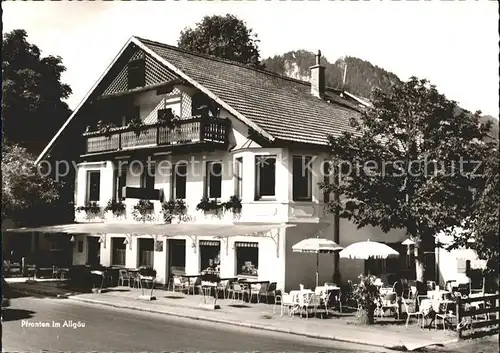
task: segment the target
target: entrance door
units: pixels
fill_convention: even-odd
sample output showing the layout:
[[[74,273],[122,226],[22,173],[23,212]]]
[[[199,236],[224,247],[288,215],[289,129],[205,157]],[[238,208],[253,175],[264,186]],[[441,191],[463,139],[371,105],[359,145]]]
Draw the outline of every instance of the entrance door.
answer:
[[[186,241],[177,239],[168,239],[167,243],[168,249],[168,273],[170,278],[173,275],[178,275],[185,274],[186,260]]]
[[[87,264],[92,265],[96,265],[100,264],[100,249],[101,245],[99,242],[99,238],[97,237],[89,237],[91,236],[87,237],[87,245],[88,243],[87,250]]]

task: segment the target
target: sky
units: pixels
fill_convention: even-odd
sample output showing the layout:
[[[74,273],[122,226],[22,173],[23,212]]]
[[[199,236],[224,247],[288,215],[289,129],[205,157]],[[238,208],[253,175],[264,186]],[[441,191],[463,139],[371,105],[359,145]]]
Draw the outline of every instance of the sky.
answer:
[[[325,1],[258,1],[196,1],[110,2],[106,1],[62,2],[3,1],[3,32],[22,28],[28,32],[28,40],[42,49],[42,55],[57,55],[62,57],[67,70],[63,75],[63,81],[72,87],[73,93],[67,102],[73,110],[94,84],[129,38],[133,35],[175,45],[182,29],[193,26],[206,15],[231,13],[243,20],[257,33],[260,40],[259,47],[263,58],[302,48],[315,52],[319,49],[331,63],[343,56],[356,56],[394,73],[404,80],[412,76],[426,78],[448,97],[470,111],[478,110],[498,118],[499,113],[498,26],[498,6],[496,1],[489,0],[443,1]]]

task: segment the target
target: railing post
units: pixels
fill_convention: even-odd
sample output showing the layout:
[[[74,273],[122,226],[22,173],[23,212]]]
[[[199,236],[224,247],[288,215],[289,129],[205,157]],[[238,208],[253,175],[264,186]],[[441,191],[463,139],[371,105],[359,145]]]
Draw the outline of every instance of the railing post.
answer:
[[[122,132],[119,132],[118,135],[118,150],[121,150],[122,148]]]
[[[457,324],[457,338],[460,339],[462,338],[462,328],[461,324],[462,318],[462,300],[460,296],[459,295],[456,299],[456,304]]]
[[[160,143],[159,144],[160,140],[160,127],[158,124],[156,127],[156,145],[159,145]]]
[[[205,135],[205,120],[206,119],[202,118],[200,120],[200,130],[199,135],[200,133],[199,139],[200,141],[204,141]]]

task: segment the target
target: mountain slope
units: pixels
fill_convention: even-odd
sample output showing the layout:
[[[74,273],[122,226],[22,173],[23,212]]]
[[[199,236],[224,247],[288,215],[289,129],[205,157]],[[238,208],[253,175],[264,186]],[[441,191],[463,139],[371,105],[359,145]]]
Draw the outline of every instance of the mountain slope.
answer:
[[[343,88],[353,94],[365,98],[369,98],[371,90],[376,87],[386,91],[390,90],[393,85],[401,83],[400,79],[396,75],[381,68],[373,65],[369,62],[358,58],[348,56],[337,60],[331,64],[326,57],[322,57],[322,64],[326,67],[325,72],[327,86],[335,88]],[[309,80],[309,67],[315,64],[315,54],[305,50],[296,50],[262,60],[268,70],[291,77],[307,81]],[[347,64],[346,81],[344,88],[342,85],[344,73],[344,69]]]
[[[321,62],[325,67],[326,84],[330,87],[335,88],[341,88],[357,96],[365,99],[369,99],[371,90],[376,87],[384,91],[390,91],[391,87],[401,83],[401,80],[393,73],[374,65],[367,61],[354,57],[347,56],[330,63],[326,57],[321,57]],[[305,50],[294,50],[281,55],[274,56],[263,60],[267,70],[290,77],[306,81],[309,81],[310,75],[309,68],[315,64],[315,54]],[[499,121],[490,116],[482,116],[480,120],[484,123],[489,120],[492,121],[491,136],[497,140],[499,135]],[[346,66],[346,84],[342,87],[344,72]]]

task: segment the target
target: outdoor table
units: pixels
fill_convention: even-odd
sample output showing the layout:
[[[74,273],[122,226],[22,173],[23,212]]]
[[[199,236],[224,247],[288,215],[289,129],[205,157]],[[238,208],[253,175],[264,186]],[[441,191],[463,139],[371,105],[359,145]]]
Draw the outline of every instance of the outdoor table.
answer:
[[[153,292],[156,278],[151,276],[143,276],[139,275],[139,281],[143,297],[144,296],[146,295],[144,289],[143,283],[148,284],[146,283],[151,283],[151,290],[150,297],[153,297]],[[147,285],[146,288],[147,290]]]
[[[213,290],[214,294],[214,306],[216,303],[217,299],[217,295],[215,294],[215,290],[217,287],[217,283],[202,281],[201,285],[203,294],[203,303],[207,305],[206,298],[207,297],[211,296]]]
[[[444,299],[445,297],[451,294],[451,292],[444,290],[434,290],[430,291],[427,291],[427,295],[429,299],[435,300],[439,299],[440,300]]]
[[[95,270],[90,272],[92,275],[99,276],[103,279],[101,279],[100,287],[96,289],[94,281],[93,282],[93,289],[94,293],[100,293],[102,290],[104,285],[105,279],[105,272],[103,271]]]

